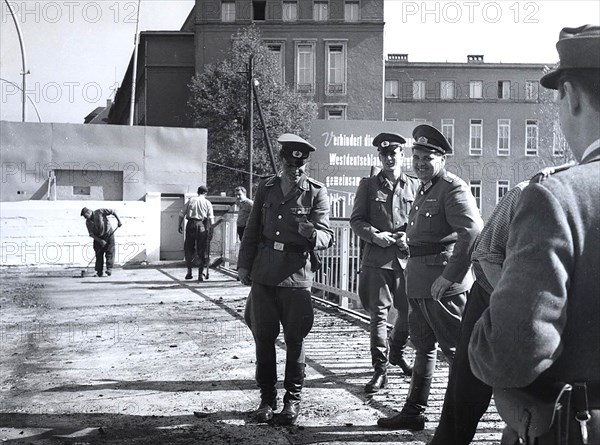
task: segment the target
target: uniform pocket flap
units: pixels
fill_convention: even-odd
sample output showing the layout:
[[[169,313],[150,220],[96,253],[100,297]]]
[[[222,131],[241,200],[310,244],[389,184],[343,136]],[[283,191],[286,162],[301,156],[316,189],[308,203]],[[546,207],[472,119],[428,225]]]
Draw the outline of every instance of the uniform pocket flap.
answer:
[[[294,215],[306,215],[310,214],[311,210],[311,208],[309,207],[292,207],[294,208],[290,208],[290,212]]]
[[[435,206],[424,207],[422,210],[421,215],[427,217],[431,217],[436,215],[439,214],[440,208],[439,210],[439,206]]]

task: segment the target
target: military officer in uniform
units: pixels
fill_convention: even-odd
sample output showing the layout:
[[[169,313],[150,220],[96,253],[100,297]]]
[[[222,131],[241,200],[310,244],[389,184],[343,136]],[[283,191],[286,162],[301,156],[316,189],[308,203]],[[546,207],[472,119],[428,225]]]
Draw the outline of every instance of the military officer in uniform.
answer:
[[[560,60],[558,68],[545,75],[540,82],[544,87],[556,90],[560,125],[567,141],[579,165],[552,175],[542,182],[530,185],[523,191],[510,228],[501,277],[490,298],[490,304],[474,327],[469,346],[469,359],[474,375],[492,387],[498,412],[507,424],[502,440],[503,444],[561,445],[566,444],[600,444],[600,280],[598,276],[600,269],[600,26],[586,25],[578,28],[564,28],[560,33],[557,48]]]
[[[310,290],[319,261],[316,251],[328,248],[334,240],[329,221],[329,198],[324,185],[308,177],[305,171],[310,153],[316,148],[300,137],[292,134],[283,134],[277,141],[282,145],[279,153],[283,167],[282,172],[263,181],[259,184],[239,252],[238,275],[241,282],[252,287],[246,306],[245,319],[253,334],[256,346],[256,379],[260,392],[261,402],[255,413],[258,422],[270,422],[277,404],[276,391],[276,339],[279,334],[281,322],[287,350],[284,381],[285,394],[283,398],[284,406],[277,418],[278,424],[289,425],[295,423],[299,413],[301,394],[305,373],[305,362],[304,339],[313,325],[313,312]]]
[[[416,127],[413,132],[413,168],[421,183],[410,213],[406,232],[409,249],[409,257],[406,269],[407,292],[410,307],[409,320],[411,340],[416,350],[416,354],[409,392],[403,408],[398,414],[378,420],[378,425],[385,428],[420,430],[424,428],[424,412],[428,403],[431,382],[435,368],[438,343],[451,364],[458,339],[460,324],[467,294],[473,282],[470,266],[470,250],[483,225],[475,200],[465,182],[445,169],[446,155],[453,150],[443,135],[432,126],[423,124]]]
[[[366,393],[374,393],[386,385],[388,363],[400,366],[405,374],[410,375],[412,370],[403,357],[409,334],[408,321],[408,302],[405,289],[404,270],[408,255],[405,232],[408,220],[408,215],[418,187],[418,180],[408,176],[402,172],[405,138],[398,133],[381,133],[374,138],[373,145],[377,147],[383,168],[377,175],[362,179],[357,190],[350,222],[352,229],[364,243],[361,271],[358,293],[363,307],[370,315],[370,349],[374,374],[365,387]],[[398,314],[390,336],[388,349],[387,322],[388,312],[392,304],[397,310]]]

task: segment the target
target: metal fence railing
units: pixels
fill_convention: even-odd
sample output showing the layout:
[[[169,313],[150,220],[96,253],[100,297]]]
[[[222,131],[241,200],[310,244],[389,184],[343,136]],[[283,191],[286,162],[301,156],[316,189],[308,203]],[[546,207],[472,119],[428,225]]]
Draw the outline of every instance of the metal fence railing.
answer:
[[[349,300],[358,301],[358,289],[360,261],[360,251],[359,238],[352,232],[348,219],[341,219],[333,218],[330,223],[334,233],[334,244],[328,249],[319,252],[322,259],[322,268],[316,273],[314,287],[325,294],[329,299],[333,298],[336,302],[344,307],[349,307]],[[211,258],[223,257],[225,267],[233,267],[237,262],[237,256],[239,245],[236,229],[236,213],[225,215],[222,223],[216,226],[211,243]]]

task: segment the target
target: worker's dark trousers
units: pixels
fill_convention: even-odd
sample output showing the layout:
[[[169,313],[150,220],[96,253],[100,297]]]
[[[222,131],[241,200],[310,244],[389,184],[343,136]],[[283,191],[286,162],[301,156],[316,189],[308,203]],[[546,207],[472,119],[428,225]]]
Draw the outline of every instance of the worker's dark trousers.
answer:
[[[111,271],[113,267],[114,263],[115,247],[115,240],[114,235],[111,235],[106,238],[103,238],[106,243],[103,247],[98,241],[94,240],[93,246],[95,253],[95,269],[98,274],[102,274],[104,266],[105,260],[106,258],[106,270]]]
[[[204,222],[200,220],[188,219],[186,226],[186,236],[184,244],[184,250],[186,265],[189,271],[192,269],[193,265],[194,254],[197,254],[200,262],[199,269],[202,270],[204,266],[207,240],[208,233],[205,226]]]

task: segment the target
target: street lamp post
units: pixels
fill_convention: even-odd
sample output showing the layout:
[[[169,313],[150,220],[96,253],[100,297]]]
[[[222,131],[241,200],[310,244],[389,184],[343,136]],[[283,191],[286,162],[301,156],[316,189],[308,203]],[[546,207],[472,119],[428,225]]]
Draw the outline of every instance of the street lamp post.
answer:
[[[22,61],[22,89],[21,87],[22,95],[22,121],[25,122],[26,120],[26,76],[29,72],[26,67],[26,58],[24,44],[20,27],[9,0],[4,0],[12,17],[14,22],[18,37],[20,46]]]
[[[40,114],[38,109],[35,103],[31,98],[32,97],[27,96],[27,100],[29,100],[29,101],[34,108],[35,111],[39,122],[41,123],[42,122]],[[15,83],[6,79],[0,77],[0,81],[2,81],[7,83],[15,87],[16,88],[20,91],[22,91],[21,87]]]
[[[134,51],[132,65],[132,76],[131,89],[130,106],[129,125],[134,126],[135,103],[136,97],[136,90],[137,64],[138,54],[139,38],[138,34],[139,26],[139,21],[141,5],[141,0],[138,0],[137,14],[136,19],[136,27],[134,39]]]
[[[248,196],[251,200],[253,193],[253,123],[253,104],[254,100],[253,95],[254,91],[253,84],[253,55],[250,55],[247,74],[248,90],[248,135],[249,169],[249,181]]]

